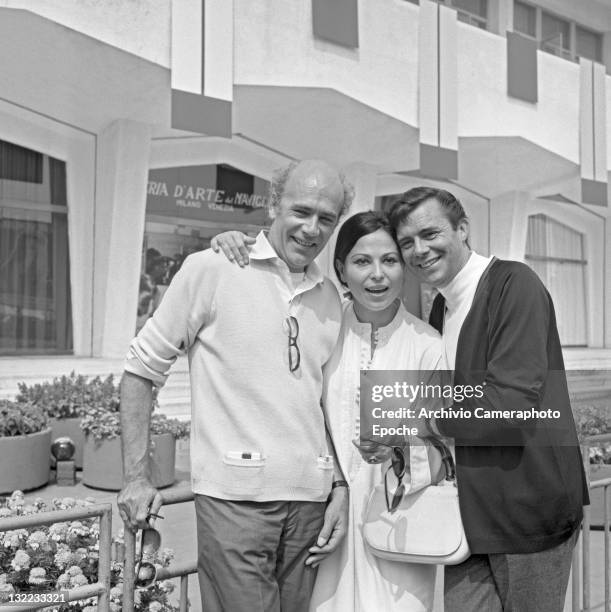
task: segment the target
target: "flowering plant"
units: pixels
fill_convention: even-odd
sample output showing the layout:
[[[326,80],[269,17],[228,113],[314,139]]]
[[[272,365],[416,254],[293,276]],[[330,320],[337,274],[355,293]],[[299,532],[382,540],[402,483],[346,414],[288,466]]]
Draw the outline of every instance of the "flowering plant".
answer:
[[[586,406],[579,406],[574,411],[575,422],[579,439],[581,443],[589,436],[611,433],[611,411],[608,407]],[[589,449],[589,460],[591,464],[611,464],[611,443],[592,445]]]
[[[607,443],[599,446],[591,446],[589,449],[589,458],[591,464],[611,464],[611,443]]]
[[[86,415],[82,418],[80,426],[85,433],[93,436],[97,440],[117,438],[121,435],[121,431],[120,414],[118,410],[111,410],[101,407],[94,407],[89,409]],[[159,413],[153,413],[151,416],[151,434],[161,434],[168,433],[172,434],[175,439],[185,438],[189,436],[190,428],[190,423],[181,421],[177,419],[171,419],[164,415]]]
[[[104,379],[98,376],[90,379],[82,375],[76,375],[74,371],[68,376],[55,377],[51,382],[45,382],[29,386],[24,382],[18,384],[19,392],[15,400],[20,403],[26,402],[41,406],[49,417],[59,419],[81,417],[92,407],[99,407],[111,410],[118,410],[119,402],[119,388],[114,383],[114,376],[110,375]]]
[[[92,518],[54,523],[50,525],[0,532],[0,594],[36,592],[68,589],[97,582],[99,551],[99,518]],[[0,504],[0,518],[20,516],[54,510],[89,506],[95,501],[90,498],[83,500],[71,498],[54,499],[49,508],[40,497],[27,504],[23,492],[15,491]],[[163,581],[135,591],[135,612],[177,612],[179,608],[168,600],[175,586],[171,581]],[[111,570],[110,610],[118,612],[122,609],[123,579],[123,568],[121,560],[114,560]],[[95,598],[67,603],[52,609],[56,612],[95,612],[97,607]],[[152,561],[158,566],[167,567],[174,556],[170,549],[161,549]],[[113,541],[121,543],[121,535]]]
[[[0,400],[0,437],[18,436],[36,433],[42,431],[47,425],[47,421],[44,413],[39,407],[31,405],[30,403],[20,404],[6,400]]]

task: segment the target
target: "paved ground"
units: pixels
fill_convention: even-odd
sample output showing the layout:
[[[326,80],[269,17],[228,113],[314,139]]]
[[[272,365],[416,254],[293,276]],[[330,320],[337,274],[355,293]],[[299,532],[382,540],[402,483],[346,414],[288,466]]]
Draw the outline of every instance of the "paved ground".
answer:
[[[174,549],[177,559],[186,561],[195,560],[196,555],[195,526],[194,510],[192,504],[181,504],[166,507],[161,511],[165,518],[156,524],[162,535],[162,546]],[[51,484],[26,496],[42,497],[46,500],[64,496],[83,497],[91,496],[100,502],[108,502],[113,504],[113,532],[116,533],[122,526],[115,503],[116,493],[94,489],[84,486],[80,481],[80,471],[77,475],[79,481],[75,487],[61,487]],[[604,593],[604,560],[603,543],[604,535],[602,531],[591,531],[591,565],[592,611],[604,611],[602,604]],[[189,579],[189,596],[192,604],[191,612],[201,612],[197,579],[194,575]],[[443,590],[441,572],[438,572],[434,612],[443,612],[442,594]],[[175,488],[189,488],[188,471],[178,470]],[[570,584],[564,612],[571,612]]]

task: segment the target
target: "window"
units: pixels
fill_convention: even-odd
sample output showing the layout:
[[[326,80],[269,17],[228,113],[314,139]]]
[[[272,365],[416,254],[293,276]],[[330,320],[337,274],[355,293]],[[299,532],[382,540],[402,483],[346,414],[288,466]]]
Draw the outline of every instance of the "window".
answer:
[[[514,30],[531,37],[536,38],[536,11],[535,7],[516,1],[514,7]]]
[[[570,42],[570,23],[564,20],[543,11],[542,16],[541,49],[554,54],[571,59]]]
[[[601,35],[581,27],[577,25],[576,32],[576,52],[578,57],[583,57],[598,62],[602,61],[602,44]]]
[[[458,20],[473,25],[482,29],[487,29],[487,0],[450,0],[450,5],[456,8]]]
[[[541,49],[549,53],[575,61],[582,57],[597,61],[602,61],[602,35],[578,25],[571,21],[548,12],[536,6],[517,0],[514,3],[514,30],[522,34],[537,40]]]
[[[482,29],[487,29],[487,18],[488,0],[432,0],[440,4],[443,4],[457,10],[457,19],[462,22],[469,24]],[[419,4],[419,0],[405,0],[415,4]]]
[[[558,222],[543,214],[529,216],[525,258],[526,262],[537,274],[550,292],[554,303],[560,339],[563,346],[587,346],[586,303],[586,281],[587,263],[584,253],[584,240],[582,234],[565,225]]]
[[[0,355],[21,354],[66,353],[72,350],[72,319],[71,312],[65,163],[0,140]]]
[[[0,141],[0,179],[32,183],[42,183],[42,169],[43,155],[36,152],[5,141]]]

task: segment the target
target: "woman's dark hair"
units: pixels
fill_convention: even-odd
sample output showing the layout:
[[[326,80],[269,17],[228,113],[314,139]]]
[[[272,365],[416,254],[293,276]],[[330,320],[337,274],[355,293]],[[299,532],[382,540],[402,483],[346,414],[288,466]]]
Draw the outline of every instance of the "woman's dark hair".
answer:
[[[333,263],[336,275],[341,284],[347,286],[341,278],[337,263],[339,261],[343,263],[348,255],[360,238],[367,235],[375,232],[381,229],[387,232],[396,244],[396,235],[388,219],[383,213],[372,211],[367,211],[355,214],[347,219],[341,226],[338,233],[334,252]],[[400,257],[400,250],[397,244],[397,248]]]

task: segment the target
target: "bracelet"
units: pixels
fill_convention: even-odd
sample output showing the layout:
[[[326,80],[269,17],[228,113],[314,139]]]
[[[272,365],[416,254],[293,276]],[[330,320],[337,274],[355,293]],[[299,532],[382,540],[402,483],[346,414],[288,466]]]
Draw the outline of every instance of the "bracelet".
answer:
[[[332,483],[331,490],[332,488],[332,490],[339,487],[344,487],[348,488],[349,486],[348,482],[345,480],[337,480]]]

